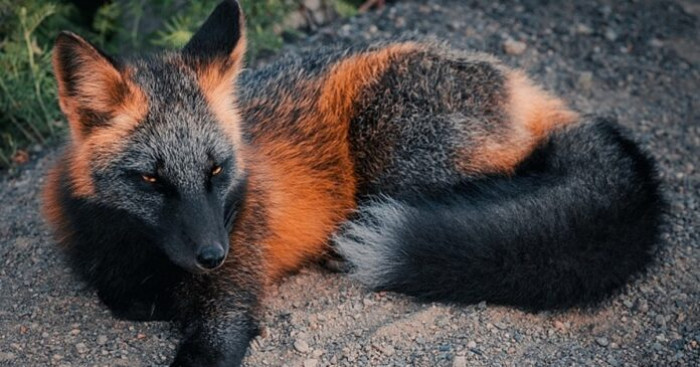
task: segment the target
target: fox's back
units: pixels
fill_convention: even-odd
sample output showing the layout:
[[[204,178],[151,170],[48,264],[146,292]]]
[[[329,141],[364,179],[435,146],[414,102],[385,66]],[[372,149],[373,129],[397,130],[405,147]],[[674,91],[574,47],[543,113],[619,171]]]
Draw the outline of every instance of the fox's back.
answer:
[[[295,148],[293,156],[308,155],[308,164],[328,170],[339,167],[343,174],[335,177],[346,179],[350,175],[357,194],[416,192],[453,185],[462,180],[494,173],[510,173],[553,128],[576,120],[576,115],[561,102],[535,86],[522,74],[506,67],[492,57],[483,54],[451,51],[446,46],[427,43],[405,42],[373,45],[342,50],[327,49],[306,54],[288,56],[257,71],[244,72],[241,77],[239,102],[250,140],[261,146],[278,143]]]

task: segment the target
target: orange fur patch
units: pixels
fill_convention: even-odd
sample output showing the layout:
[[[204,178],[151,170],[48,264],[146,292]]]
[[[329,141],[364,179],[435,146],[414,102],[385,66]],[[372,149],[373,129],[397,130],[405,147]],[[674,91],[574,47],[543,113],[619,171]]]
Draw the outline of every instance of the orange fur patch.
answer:
[[[420,46],[410,42],[387,46],[377,51],[359,54],[347,58],[334,65],[326,80],[324,80],[319,101],[319,111],[327,117],[329,122],[340,122],[349,121],[352,113],[352,107],[355,100],[360,91],[376,81],[379,76],[387,69],[393,59],[399,55],[418,50]]]
[[[42,213],[54,231],[55,236],[59,243],[64,243],[64,240],[71,234],[67,232],[68,225],[58,198],[60,187],[60,167],[54,167],[48,172],[47,179],[42,192]]]
[[[509,114],[511,118],[516,124],[525,126],[532,135],[534,139],[538,141],[547,136],[549,132],[567,124],[577,121],[579,118],[578,114],[569,109],[562,100],[553,96],[534,84],[522,71],[513,71],[508,74],[509,104]]]
[[[354,178],[349,160],[326,172],[319,172],[313,169],[310,163],[304,159],[295,159],[293,152],[298,148],[282,141],[268,148],[265,154],[268,162],[265,166],[259,165],[252,175],[250,180],[256,180],[267,188],[269,198],[265,205],[268,215],[268,225],[270,234],[265,243],[268,256],[267,270],[270,278],[274,279],[289,271],[295,270],[306,261],[319,257],[325,253],[327,241],[332,232],[354,207]],[[343,178],[339,181],[336,174]]]
[[[264,242],[266,253],[268,278],[273,280],[326,253],[329,237],[355,207],[356,179],[347,136],[350,122],[354,113],[353,104],[363,89],[376,82],[397,55],[415,50],[417,46],[411,43],[388,46],[383,49],[351,56],[335,64],[326,75],[298,86],[295,98],[286,96],[276,103],[277,109],[274,113],[281,119],[292,118],[292,110],[302,111],[294,125],[296,129],[303,131],[310,137],[308,141],[294,143],[280,138],[278,134],[267,136],[262,132],[255,142],[256,154],[262,162],[249,167],[251,184],[263,185],[269,196],[266,206],[269,235]],[[321,91],[318,100],[298,97],[314,95],[313,90],[317,89]],[[320,171],[317,166],[325,167]]]
[[[123,149],[128,140],[128,136],[145,116],[147,112],[147,103],[144,99],[140,104],[135,102],[131,109],[121,109],[114,112],[116,116],[112,118],[108,126],[99,128],[92,132],[79,143],[74,145],[70,152],[70,166],[69,170],[74,195],[78,197],[88,197],[94,195],[94,186],[91,175],[92,170],[103,168],[118,153]]]
[[[563,101],[549,94],[536,85],[521,71],[508,71],[506,87],[508,92],[507,111],[509,130],[505,136],[484,136],[477,142],[478,148],[474,151],[469,152],[467,171],[477,173],[511,173],[520,162],[530,155],[536,146],[552,131],[562,126],[578,120],[578,115],[567,107]]]
[[[70,162],[70,175],[74,195],[81,197],[88,197],[94,194],[94,187],[91,176],[92,169],[103,167],[116,154],[122,150],[127,140],[128,134],[145,118],[148,108],[147,96],[132,82],[124,75],[121,82],[125,84],[128,92],[118,104],[110,106],[109,115],[113,117],[106,125],[95,129],[85,136],[80,137],[78,141],[74,142],[69,156]]]
[[[219,60],[206,65],[198,65],[195,70],[198,82],[211,110],[216,117],[225,134],[236,148],[243,146],[240,117],[236,107],[237,105],[234,87],[236,78],[243,66],[246,44],[245,34],[242,34],[239,41],[227,60]],[[245,164],[241,154],[237,154],[237,166],[244,170]]]
[[[87,197],[94,194],[94,187],[91,176],[92,169],[113,157],[123,145],[125,136],[145,117],[148,107],[147,98],[141,89],[136,86],[130,78],[131,70],[121,72],[92,46],[77,35],[59,36],[53,55],[53,63],[58,86],[59,104],[69,123],[72,139],[72,143],[67,157],[69,161],[69,172],[74,196]],[[99,126],[90,126],[92,117],[85,111],[96,114],[105,119]],[[70,53],[72,65],[63,65],[62,53]],[[69,71],[66,67],[74,69]]]

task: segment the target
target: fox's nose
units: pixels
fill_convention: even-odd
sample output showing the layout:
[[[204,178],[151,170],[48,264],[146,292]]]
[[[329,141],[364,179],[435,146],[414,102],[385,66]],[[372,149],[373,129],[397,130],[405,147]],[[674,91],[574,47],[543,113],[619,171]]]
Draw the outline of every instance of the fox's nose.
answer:
[[[213,244],[215,245],[205,246],[200,249],[197,254],[197,260],[198,264],[204,268],[209,269],[213,269],[221,265],[226,255],[222,245],[217,244]]]

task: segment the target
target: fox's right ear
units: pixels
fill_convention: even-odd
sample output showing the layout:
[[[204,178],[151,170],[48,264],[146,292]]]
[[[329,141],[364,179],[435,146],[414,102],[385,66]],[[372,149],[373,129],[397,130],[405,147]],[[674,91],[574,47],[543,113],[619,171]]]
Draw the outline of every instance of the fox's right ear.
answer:
[[[184,47],[181,53],[184,63],[195,72],[199,86],[211,109],[218,119],[235,146],[240,145],[242,137],[239,125],[238,115],[235,111],[235,79],[243,67],[246,44],[244,18],[238,2],[234,0],[223,0],[214,10],[201,27]],[[238,163],[242,168],[242,161]]]
[[[61,32],[56,39],[53,50],[53,67],[58,86],[59,103],[62,110],[68,119],[74,141],[78,142],[95,129],[115,123],[114,117],[118,115],[132,115],[144,109],[145,105],[143,96],[135,86],[127,80],[114,61],[91,44],[76,34],[69,32]]]

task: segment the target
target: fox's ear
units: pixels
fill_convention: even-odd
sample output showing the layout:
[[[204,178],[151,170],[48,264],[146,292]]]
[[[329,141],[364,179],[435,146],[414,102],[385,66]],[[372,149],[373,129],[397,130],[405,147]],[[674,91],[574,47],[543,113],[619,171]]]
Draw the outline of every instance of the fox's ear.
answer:
[[[59,102],[61,109],[68,119],[74,141],[79,141],[93,130],[113,123],[113,118],[122,112],[131,115],[143,109],[145,103],[134,86],[126,80],[114,61],[91,44],[76,34],[69,32],[61,32],[56,39],[53,50],[53,67],[58,86]]]
[[[182,51],[185,61],[197,71],[201,72],[203,68],[210,68],[214,67],[225,73],[231,71],[235,73],[242,68],[243,61],[246,45],[244,19],[241,9],[237,1],[233,0],[223,0],[214,10],[201,27],[184,47]]]
[[[185,63],[195,72],[199,86],[212,111],[217,117],[235,145],[239,145],[242,139],[237,115],[234,111],[236,106],[235,99],[234,82],[239,72],[243,67],[246,44],[244,18],[238,2],[231,0],[224,0],[215,9],[202,26],[185,46],[182,51],[182,57]]]

